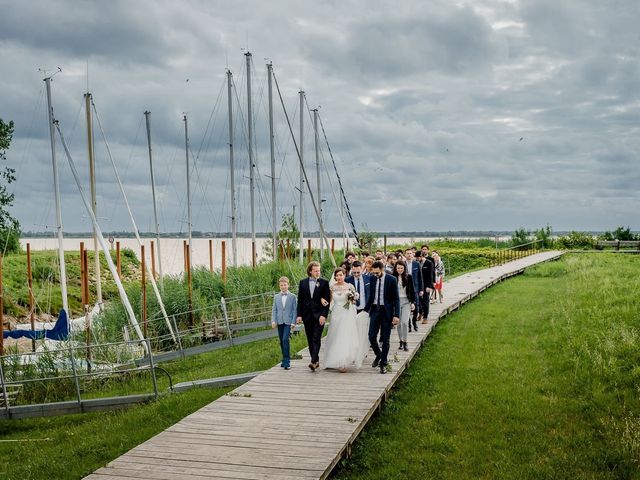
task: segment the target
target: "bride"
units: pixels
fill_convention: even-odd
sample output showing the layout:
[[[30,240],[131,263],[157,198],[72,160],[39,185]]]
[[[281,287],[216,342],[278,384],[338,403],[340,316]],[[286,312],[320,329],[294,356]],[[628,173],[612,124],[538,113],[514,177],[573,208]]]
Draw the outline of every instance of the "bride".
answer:
[[[325,344],[325,358],[324,362],[325,368],[334,368],[344,372],[350,366],[360,367],[369,349],[368,331],[369,325],[369,315],[365,312],[356,315],[355,301],[358,297],[353,285],[345,282],[345,270],[339,266],[334,272],[335,283],[331,286],[332,298],[329,316],[330,324]]]

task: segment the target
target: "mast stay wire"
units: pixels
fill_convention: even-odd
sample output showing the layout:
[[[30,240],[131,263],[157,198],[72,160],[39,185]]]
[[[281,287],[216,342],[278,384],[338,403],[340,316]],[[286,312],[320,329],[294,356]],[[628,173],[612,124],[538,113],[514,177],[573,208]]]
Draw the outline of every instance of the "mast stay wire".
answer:
[[[136,238],[139,245],[142,245],[142,241],[139,234],[139,230],[132,212],[122,183],[108,143],[92,96],[91,102],[98,126],[105,144],[109,159],[113,169],[118,185],[123,197],[127,210],[129,214]],[[177,341],[170,321],[169,321],[167,313],[154,276],[150,267],[150,262],[145,262],[154,292],[168,328],[174,341]],[[71,159],[69,156],[70,164],[71,166]],[[103,237],[101,243],[105,242],[104,241]]]
[[[262,183],[262,176],[259,171],[257,159],[257,155],[255,155],[254,160],[254,165],[256,169],[257,175],[257,180],[258,188],[256,188],[260,202],[260,206],[262,207],[265,218],[270,218],[271,214],[267,212],[266,202],[263,184]],[[241,132],[242,137],[246,145],[248,145],[248,134],[245,128],[246,122],[244,116],[240,107],[240,102],[237,90],[234,81],[233,88],[238,106],[239,115],[236,115],[243,120],[239,123],[242,125]]]
[[[343,228],[344,233],[348,236],[347,229],[344,221],[342,209],[340,208],[342,204],[338,202],[337,197],[335,193],[333,180],[330,175],[326,164],[323,148],[319,144],[318,146],[319,154],[322,159],[321,161],[323,165],[323,170],[326,174],[326,176],[329,181],[328,183],[331,188],[332,193],[334,197]],[[309,106],[307,98],[305,93],[304,98],[310,120],[310,123],[313,123],[313,118],[312,111]],[[314,136],[316,135],[315,129],[312,129]],[[320,118],[319,111],[318,112],[318,119]]]
[[[218,119],[218,111],[225,83],[223,80],[218,95],[213,107],[206,126],[197,154],[193,154],[190,143],[190,150],[194,160],[192,169],[196,172],[196,184],[202,192],[201,200],[195,216],[196,220],[200,215],[204,207],[206,206],[207,213],[210,217],[213,224],[215,225],[215,214],[211,208],[210,202],[206,202],[206,194],[205,187],[209,186],[214,171],[215,161],[215,155],[208,173],[205,179],[202,178],[200,172],[198,163],[203,152],[202,150],[205,146],[204,155],[206,156],[209,150]],[[221,134],[215,144],[219,146]],[[206,147],[204,141],[207,140]],[[213,126],[211,123],[213,119]],[[204,180],[204,186],[202,181]]]
[[[142,124],[142,117],[141,117],[137,128],[135,137],[131,147],[128,159],[124,169],[122,177],[126,184],[128,180],[128,174],[132,159],[134,154],[134,150],[138,144],[138,140]],[[113,222],[113,212],[117,206],[113,204],[113,208],[111,212],[111,217],[106,219],[106,225],[108,225],[110,229],[115,229]],[[94,112],[96,112],[95,108],[95,104],[93,102],[93,95],[91,98]],[[97,112],[96,115],[97,120]]]
[[[343,208],[342,210],[343,203],[339,201],[335,192],[335,185],[334,180],[332,176],[329,171],[324,151],[324,149],[319,144],[319,151],[321,159],[323,170],[326,175],[329,184],[331,188],[335,203],[343,228],[343,232],[347,238],[349,237],[348,230],[345,222]],[[305,96],[305,101],[309,115],[311,121],[313,121],[313,117],[311,114],[311,110],[307,101],[306,94]],[[318,118],[320,118],[319,111],[318,112]]]
[[[307,174],[303,164],[299,149],[295,138],[292,139],[296,151],[303,175],[304,180],[306,181],[310,199],[316,214],[317,218],[319,221],[320,215],[317,203],[310,186]],[[275,72],[273,72],[274,81],[287,122],[291,136],[293,137],[293,131],[284,103]],[[336,266],[335,258],[331,252],[329,243],[327,239],[321,222],[319,222],[320,228],[320,234],[325,243],[333,266]]]
[[[344,189],[342,183],[341,178],[338,172],[334,157],[328,140],[324,126],[321,115],[318,112],[318,117],[328,151],[337,177],[340,190],[344,203],[347,216],[351,225],[357,243],[359,243],[359,237],[355,225],[348,203]]]
[[[105,253],[105,257],[109,266],[110,270],[114,275],[120,296],[129,317],[129,319],[140,340],[143,341],[143,346],[147,354],[151,353],[144,341],[144,336],[137,321],[131,304],[116,271],[116,268],[110,255],[108,255],[108,248],[106,244],[101,230],[96,218],[93,214],[91,207],[83,188],[76,168],[59,125],[59,123],[55,122],[55,127],[58,133],[66,155],[70,169],[76,183],[79,192],[86,209],[98,234],[98,238]]]

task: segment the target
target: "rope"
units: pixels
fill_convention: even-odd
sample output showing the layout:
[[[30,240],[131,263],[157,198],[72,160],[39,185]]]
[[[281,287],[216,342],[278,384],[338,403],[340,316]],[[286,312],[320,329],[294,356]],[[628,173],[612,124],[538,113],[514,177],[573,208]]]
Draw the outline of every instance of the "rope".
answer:
[[[338,172],[336,164],[332,152],[320,114],[318,116],[323,134],[334,169],[337,177],[340,190],[342,196],[349,221],[353,232],[357,242],[360,243],[359,237],[357,232],[353,218],[347,200],[340,176]]]

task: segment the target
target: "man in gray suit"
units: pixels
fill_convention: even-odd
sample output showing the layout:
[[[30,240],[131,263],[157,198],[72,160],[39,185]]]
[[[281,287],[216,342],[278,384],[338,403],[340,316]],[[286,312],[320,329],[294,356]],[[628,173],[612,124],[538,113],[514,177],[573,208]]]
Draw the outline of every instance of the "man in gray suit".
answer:
[[[277,328],[282,354],[282,358],[281,367],[286,370],[290,369],[290,352],[289,339],[291,330],[296,326],[297,299],[295,295],[288,291],[289,287],[289,279],[285,276],[279,278],[280,293],[275,294],[273,302],[271,322],[272,328]]]

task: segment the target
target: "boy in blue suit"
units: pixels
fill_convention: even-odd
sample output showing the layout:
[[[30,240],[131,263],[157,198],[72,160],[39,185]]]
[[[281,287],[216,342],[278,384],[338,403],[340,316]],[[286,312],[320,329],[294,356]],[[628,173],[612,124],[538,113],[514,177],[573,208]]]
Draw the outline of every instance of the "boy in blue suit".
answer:
[[[290,369],[290,347],[289,343],[290,333],[296,325],[297,300],[296,296],[288,291],[289,287],[289,282],[288,277],[284,276],[279,279],[280,293],[275,294],[273,302],[271,322],[272,329],[277,327],[282,355],[281,367],[286,370]]]

